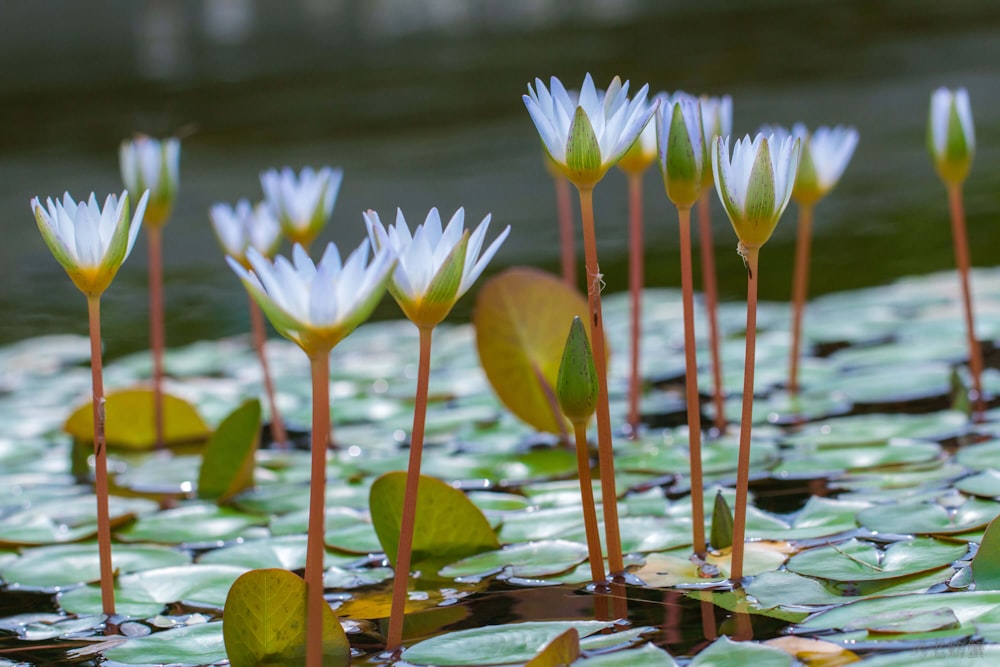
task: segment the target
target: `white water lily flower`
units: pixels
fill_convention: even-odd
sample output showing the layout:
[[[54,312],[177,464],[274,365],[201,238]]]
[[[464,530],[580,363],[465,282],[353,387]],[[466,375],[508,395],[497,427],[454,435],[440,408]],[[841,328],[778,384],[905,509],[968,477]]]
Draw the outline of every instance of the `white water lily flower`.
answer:
[[[370,239],[375,248],[391,248],[398,256],[399,260],[389,284],[389,290],[399,304],[405,315],[419,327],[434,327],[445,318],[459,298],[464,295],[483,271],[509,233],[510,227],[506,227],[485,251],[480,254],[492,216],[487,215],[471,234],[464,227],[464,209],[459,207],[444,229],[437,208],[431,208],[423,224],[418,225],[412,235],[401,210],[397,210],[395,224],[385,228],[376,212],[369,210],[364,215]]]
[[[655,110],[655,105],[646,104],[648,85],[644,85],[633,99],[628,99],[628,80],[623,84],[616,76],[606,91],[597,91],[589,72],[585,77],[578,98],[572,97],[556,77],[551,77],[549,90],[540,79],[536,79],[534,90],[529,83],[529,94],[523,96],[523,100],[547,150],[554,161],[577,187],[592,188],[633,144],[647,124]]]
[[[284,233],[292,242],[307,246],[312,243],[331,216],[343,177],[343,170],[324,167],[315,172],[311,167],[304,167],[298,176],[291,168],[286,167],[279,171],[274,169],[261,173],[260,179],[265,198],[279,222]]]
[[[788,136],[800,139],[801,145],[801,152],[797,174],[792,196],[799,203],[812,204],[826,195],[839,181],[856,148],[859,138],[856,128],[838,125],[832,128],[821,126],[811,133],[803,123],[795,123],[790,132],[782,126],[766,126],[760,131],[764,134],[773,134],[778,141]]]
[[[269,207],[263,201],[252,207],[247,199],[240,199],[234,207],[226,203],[213,204],[209,212],[212,225],[223,251],[245,267],[250,268],[246,254],[249,248],[255,248],[263,257],[272,258],[277,251],[281,241],[281,228]]]
[[[87,202],[76,202],[67,191],[61,201],[47,198],[44,208],[37,196],[29,202],[39,228],[50,250],[78,288],[89,297],[99,296],[108,286],[131,251],[141,226],[149,195],[148,191],[144,192],[137,205],[134,215],[130,216],[128,191],[123,191],[120,198],[113,194],[108,195],[102,208],[92,192]]]
[[[148,136],[141,135],[131,140],[124,140],[120,146],[119,155],[121,176],[127,190],[134,192],[150,191],[149,202],[146,214],[146,224],[157,226],[164,224],[169,217],[175,201],[179,184],[180,139],[170,138],[162,141]]]
[[[329,243],[319,263],[314,264],[300,244],[293,247],[292,262],[281,255],[272,263],[252,247],[246,252],[251,269],[247,269],[231,257],[227,257],[228,263],[260,306],[277,331],[297,344],[309,355],[326,353],[368,317],[383,295],[387,281],[395,265],[396,257],[391,248],[381,248],[368,264],[369,244],[366,239],[342,264],[337,245]]]
[[[659,165],[668,197],[678,208],[689,208],[697,202],[700,195],[707,156],[704,140],[700,104],[698,99],[686,93],[680,92],[660,98],[654,121],[656,127]]]
[[[716,137],[712,158],[716,188],[720,199],[740,240],[741,248],[759,248],[768,240],[790,199],[796,175],[800,151],[800,140],[789,136],[779,141],[774,136],[766,137],[761,133],[752,139],[748,135],[736,142],[730,159],[728,138]]]
[[[960,88],[953,91],[942,87],[934,91],[931,97],[928,131],[928,146],[940,176],[947,183],[956,185],[964,181],[968,174],[975,152],[975,135],[970,103],[966,89]]]

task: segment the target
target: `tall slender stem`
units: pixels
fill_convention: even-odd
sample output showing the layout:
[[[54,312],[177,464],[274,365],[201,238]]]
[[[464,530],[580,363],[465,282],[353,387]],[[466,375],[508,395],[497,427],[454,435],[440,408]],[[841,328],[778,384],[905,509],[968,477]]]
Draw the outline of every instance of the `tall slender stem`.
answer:
[[[687,414],[689,433],[689,455],[693,532],[693,549],[696,554],[705,551],[705,529],[701,448],[701,419],[695,337],[692,256],[689,208],[678,208],[680,236],[680,249],[684,331],[685,375]]]
[[[150,307],[150,337],[153,361],[154,427],[156,445],[159,449],[164,446],[164,425],[163,402],[163,358],[165,343],[163,293],[162,246],[162,227],[151,225],[147,229],[148,239],[149,285]]]
[[[737,583],[743,576],[743,564],[749,478],[752,412],[753,404],[758,272],[758,262],[759,248],[748,248],[741,245],[748,271],[748,286],[746,328],[746,345],[738,462],[736,494],[734,517],[731,580]]]
[[[792,339],[789,364],[789,371],[788,391],[793,394],[799,393],[798,375],[801,345],[801,333],[803,316],[808,290],[809,269],[811,249],[811,230],[814,204],[809,203],[800,203],[794,274],[792,306]]]
[[[100,311],[100,296],[87,295],[91,353],[93,422],[94,426],[95,481],[95,491],[97,507],[98,543],[102,607],[105,614],[111,616],[115,614],[114,579],[112,561],[106,445],[105,428],[105,403],[103,386]]]
[[[273,441],[281,448],[286,448],[288,444],[288,436],[277,404],[274,387],[265,350],[266,342],[266,333],[264,319],[261,309],[252,297],[248,297],[251,323],[252,341],[261,365],[263,382],[271,413],[271,433]]]
[[[710,190],[706,189],[702,193],[698,203],[699,235],[702,265],[702,281],[706,312],[709,328],[709,345],[711,356],[713,383],[713,402],[715,414],[714,425],[721,434],[726,428],[725,399],[720,348],[720,336],[718,322],[718,296],[715,263],[715,258],[711,220]]]
[[[576,256],[570,183],[563,175],[554,175],[561,254],[561,266],[562,276],[567,285],[575,289],[577,288],[576,277]]]
[[[593,187],[579,187],[585,256],[590,332],[599,389],[596,412],[598,433],[599,463],[608,560],[612,576],[619,574],[624,570],[619,524],[614,472],[614,457],[608,398],[607,369],[607,357],[600,296],[603,279],[598,263],[593,207]]]
[[[406,481],[398,547],[394,572],[392,601],[387,639],[387,651],[394,651],[402,645],[403,624],[409,579],[423,445],[425,421],[428,397],[430,359],[433,327],[419,327],[419,358],[416,396],[407,475]]]
[[[630,437],[637,438],[640,417],[639,406],[641,393],[640,360],[641,329],[642,323],[642,292],[644,285],[643,209],[643,172],[628,172],[629,206],[629,283],[631,306],[631,327],[629,401],[627,422]]]
[[[326,459],[330,425],[329,384],[329,349],[323,349],[310,356],[313,397],[312,415],[310,496],[307,541],[307,558],[305,572],[305,579],[307,586],[307,667],[323,667],[323,607],[326,603],[323,595],[324,589],[323,581],[325,546],[325,507]]]
[[[605,581],[604,563],[595,504],[590,467],[589,449],[586,432],[586,422],[573,423],[575,439],[585,530],[587,541],[590,565],[593,582],[599,584]]]
[[[948,185],[948,196],[956,262],[959,272],[964,306],[969,349],[969,362],[973,385],[974,419],[981,422],[984,409],[984,398],[981,381],[982,367],[983,363],[980,346],[975,332],[974,315],[969,276],[970,266],[970,256],[965,221],[962,190],[960,185]]]

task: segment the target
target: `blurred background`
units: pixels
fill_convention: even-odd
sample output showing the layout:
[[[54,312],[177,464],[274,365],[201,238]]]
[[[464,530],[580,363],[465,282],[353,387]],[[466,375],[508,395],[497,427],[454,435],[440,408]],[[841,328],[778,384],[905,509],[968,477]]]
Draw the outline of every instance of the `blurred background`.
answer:
[[[116,152],[120,141],[136,132],[183,136],[180,198],[164,236],[168,346],[247,330],[246,293],[222,260],[206,214],[212,202],[261,197],[258,174],[267,167],[340,165],[346,172],[332,221],[320,238],[350,250],[365,236],[361,212],[369,207],[391,218],[397,205],[415,223],[434,205],[447,215],[463,205],[471,224],[492,211],[496,231],[509,223],[513,232],[490,269],[529,263],[558,272],[558,245],[553,184],[543,165],[541,144],[521,100],[528,82],[553,75],[577,88],[588,70],[602,87],[616,74],[657,90],[733,95],[735,133],[753,132],[763,123],[852,124],[860,130],[860,145],[840,184],[816,209],[812,295],[954,267],[944,190],[931,165],[925,142],[929,94],[939,85],[970,89],[979,149],[966,190],[972,260],[977,266],[1000,264],[1000,229],[997,218],[1000,183],[1000,5],[990,0],[700,0],[136,0],[34,0],[0,3],[0,344],[47,333],[86,333],[85,301],[49,253],[28,210],[30,197],[121,191]],[[110,356],[141,349],[147,345],[146,248],[143,236],[103,301],[105,345]],[[654,167],[646,177],[647,285],[679,286],[676,216]],[[598,241],[608,291],[626,289],[626,179],[615,169],[596,189]],[[761,297],[780,301],[789,297],[796,211],[793,203],[762,255]],[[745,276],[729,223],[712,195],[722,299],[745,299]],[[395,318],[399,312],[387,298],[378,315]],[[463,298],[457,315],[467,317],[474,298]]]

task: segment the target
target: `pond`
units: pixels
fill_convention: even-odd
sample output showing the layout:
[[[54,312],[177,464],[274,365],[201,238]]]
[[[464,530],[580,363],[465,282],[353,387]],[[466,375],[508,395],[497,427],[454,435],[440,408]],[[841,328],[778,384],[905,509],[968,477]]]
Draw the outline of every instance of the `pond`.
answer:
[[[925,127],[930,90],[940,85],[969,87],[979,136],[979,153],[966,189],[973,263],[986,266],[1000,261],[997,199],[1000,87],[987,64],[1000,59],[1000,15],[989,0],[948,6],[929,0],[888,0],[806,4],[793,0],[717,0],[686,5],[652,0],[372,1],[270,3],[251,0],[164,0],[72,2],[46,0],[0,6],[0,176],[1,247],[0,344],[37,334],[85,331],[82,302],[42,244],[27,207],[29,197],[119,190],[116,146],[134,132],[184,135],[181,196],[165,235],[167,341],[179,345],[246,329],[242,289],[225,266],[209,227],[207,209],[214,202],[259,197],[258,173],[271,166],[342,165],[346,176],[331,223],[321,237],[351,248],[363,238],[362,211],[371,208],[387,216],[398,206],[415,218],[434,205],[447,213],[462,205],[473,220],[492,212],[497,224],[514,227],[492,270],[523,263],[558,270],[553,184],[544,170],[538,138],[520,98],[535,76],[577,81],[589,70],[602,85],[617,73],[639,87],[733,95],[736,133],[752,132],[763,123],[852,124],[860,130],[861,144],[839,187],[817,210],[812,293],[869,285],[953,266],[944,196],[925,151]],[[105,346],[113,357],[146,345],[145,248],[142,240],[105,299]],[[679,286],[676,218],[652,169],[646,178],[648,284]],[[596,194],[598,234],[608,292],[625,289],[625,179],[613,171]],[[788,216],[765,251],[762,298],[785,299],[789,295],[794,225]],[[745,293],[744,273],[727,220],[714,208],[721,296],[739,300]],[[45,40],[24,26],[45,26]],[[381,317],[399,312],[387,299]]]

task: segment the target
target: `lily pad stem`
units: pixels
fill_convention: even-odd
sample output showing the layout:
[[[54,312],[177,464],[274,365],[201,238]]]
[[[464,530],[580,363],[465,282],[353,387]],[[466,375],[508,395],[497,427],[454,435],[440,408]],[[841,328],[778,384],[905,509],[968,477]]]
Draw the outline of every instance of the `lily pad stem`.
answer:
[[[629,401],[627,422],[630,437],[634,439],[638,437],[640,414],[639,407],[641,392],[640,357],[642,294],[644,282],[643,211],[643,172],[628,172],[629,206],[629,283],[631,307],[631,325]]]
[[[689,437],[689,455],[693,534],[693,551],[700,554],[706,550],[701,447],[701,420],[694,321],[693,277],[690,223],[690,208],[678,208],[680,248],[684,335],[686,400]]]
[[[306,667],[322,667],[323,655],[323,607],[325,603],[323,581],[325,546],[325,507],[326,461],[330,430],[329,377],[329,349],[321,349],[310,356],[311,374],[313,395],[312,414],[310,499],[309,509],[305,579],[307,586],[307,624]]]
[[[741,242],[740,251],[748,270],[748,286],[746,328],[746,345],[738,459],[737,479],[734,518],[731,580],[738,583],[743,577],[743,565],[749,479],[752,413],[753,404],[756,324],[759,248],[744,246]]]
[[[614,458],[608,398],[607,369],[607,357],[600,296],[603,280],[598,263],[593,207],[593,187],[578,187],[580,200],[585,256],[589,314],[588,321],[598,382],[598,400],[596,408],[601,489],[609,567],[612,575],[622,574],[624,567],[620,533],[614,472]]]
[[[975,333],[974,315],[969,276],[970,268],[970,256],[966,229],[962,190],[960,183],[947,186],[955,256],[960,278],[969,346],[969,363],[973,386],[973,421],[982,421],[984,409],[984,398],[981,381],[982,367],[983,363],[980,346]]]
[[[163,381],[163,359],[165,343],[163,292],[162,245],[162,226],[150,225],[147,228],[150,313],[150,337],[153,362],[153,373],[152,377],[154,404],[154,427],[156,448],[164,447]]]
[[[702,279],[706,313],[709,327],[709,345],[711,357],[713,384],[713,402],[715,414],[714,424],[719,433],[725,432],[726,418],[724,400],[724,392],[718,320],[718,297],[711,216],[710,189],[702,191],[698,204],[699,237],[702,265]]]
[[[97,506],[98,540],[101,591],[103,612],[109,616],[115,615],[114,578],[112,561],[107,463],[105,429],[105,403],[103,386],[100,311],[100,296],[88,296],[88,308],[92,378],[95,468],[95,490]]]
[[[413,426],[410,441],[409,458],[400,530],[400,535],[394,568],[393,589],[386,649],[392,653],[402,645],[403,624],[410,571],[422,453],[429,384],[429,370],[433,327],[419,327],[419,360]]]
[[[801,335],[803,315],[808,289],[809,270],[811,249],[811,231],[813,215],[813,204],[800,202],[793,285],[792,312],[792,340],[789,364],[789,373],[788,390],[790,394],[797,394],[799,390],[798,376],[801,345]]]
[[[250,295],[249,304],[253,345],[261,364],[263,382],[271,413],[271,430],[272,440],[282,449],[287,448],[289,443],[287,433],[277,405],[274,387],[266,355],[266,337],[264,319],[261,309],[254,299]]]

